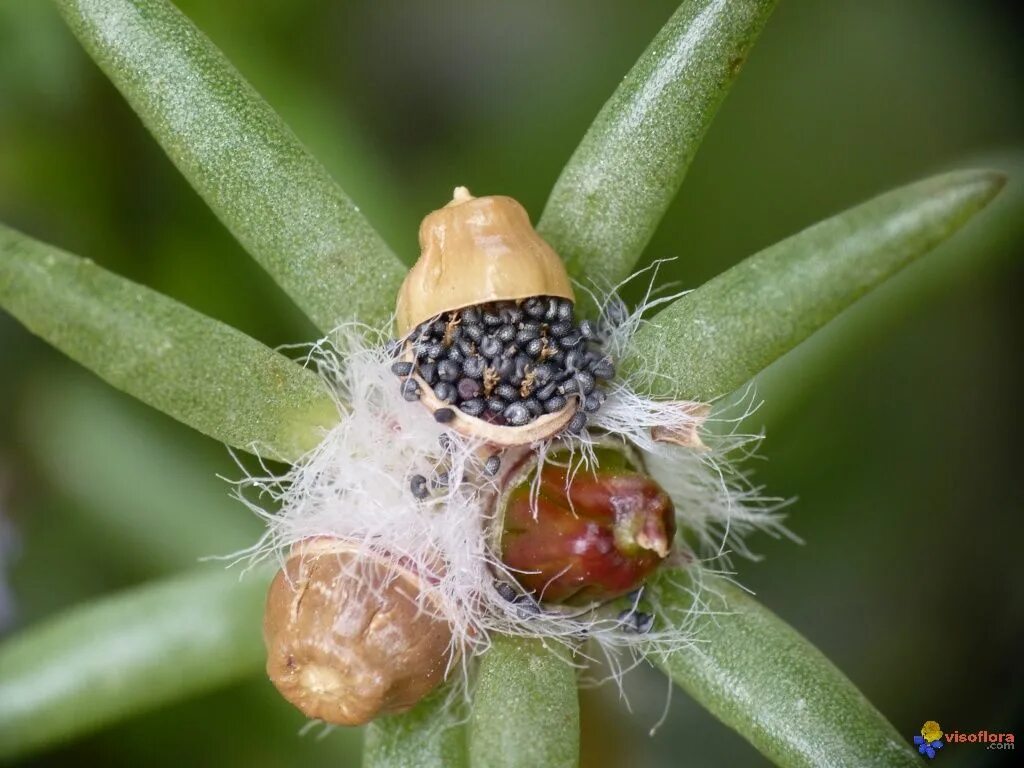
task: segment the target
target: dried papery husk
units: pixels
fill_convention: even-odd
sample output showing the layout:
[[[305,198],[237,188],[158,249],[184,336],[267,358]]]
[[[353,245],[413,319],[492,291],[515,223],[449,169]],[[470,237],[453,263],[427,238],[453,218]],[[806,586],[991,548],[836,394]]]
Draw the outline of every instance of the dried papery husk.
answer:
[[[463,186],[455,189],[452,202],[424,217],[419,232],[421,255],[406,277],[397,298],[396,321],[398,337],[405,337],[421,323],[451,311],[495,301],[516,300],[537,296],[552,296],[574,300],[571,283],[561,258],[535,231],[524,208],[515,200],[506,196],[473,197]]]
[[[380,715],[403,712],[416,704],[443,680],[453,652],[452,629],[431,596],[430,589],[416,574],[390,559],[337,539],[319,538],[297,545],[271,584],[267,599],[264,622],[264,637],[268,653],[267,674],[281,694],[308,717],[338,725],[361,725]]]

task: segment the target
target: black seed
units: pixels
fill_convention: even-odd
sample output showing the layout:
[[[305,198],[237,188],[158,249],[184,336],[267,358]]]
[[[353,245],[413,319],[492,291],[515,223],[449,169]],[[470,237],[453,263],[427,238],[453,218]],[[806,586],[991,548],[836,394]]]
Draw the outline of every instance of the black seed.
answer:
[[[497,582],[495,586],[496,590],[502,598],[509,602],[513,602],[516,600],[517,594],[514,588],[506,582]]]
[[[612,299],[604,309],[602,320],[608,325],[612,327],[616,327],[622,324],[629,317],[628,307],[619,299]]]
[[[429,494],[426,477],[420,474],[414,474],[410,479],[410,489],[413,495],[418,499],[425,499]]]
[[[497,326],[502,324],[502,320],[500,316],[492,312],[485,312],[483,316],[483,324],[486,326]]]
[[[457,394],[456,389],[452,383],[441,381],[433,387],[433,391],[436,397],[443,402],[447,403],[451,403],[455,401]]]
[[[404,399],[411,402],[419,399],[420,395],[420,388],[418,382],[412,379],[405,379],[400,386],[400,391]]]
[[[428,385],[432,386],[436,384],[438,380],[437,371],[437,365],[434,363],[428,363],[419,364],[417,371],[421,377],[426,381]]]
[[[503,415],[507,423],[513,426],[521,426],[530,421],[530,414],[525,405],[521,403],[513,403],[504,410]]]
[[[493,369],[500,379],[505,380],[510,376],[514,369],[514,361],[506,357],[494,357],[489,365]]]
[[[523,402],[523,403],[531,415],[535,418],[543,414],[544,412],[544,408],[540,402],[534,397],[530,397]]]
[[[555,346],[556,352],[552,355],[550,355],[546,360],[557,368],[564,367],[566,355],[562,350],[558,350]]]
[[[539,385],[547,384],[552,378],[554,374],[553,368],[548,363],[543,363],[536,365],[533,369],[535,380]]]
[[[528,354],[522,354],[516,357],[514,367],[514,377],[521,381],[532,368],[534,361]]]
[[[539,356],[545,345],[544,340],[538,338],[532,340],[526,345],[525,352],[530,356],[535,358]]]
[[[588,420],[587,415],[582,411],[577,411],[566,427],[566,431],[572,434],[577,434],[585,428]]]
[[[495,395],[509,402],[514,401],[519,399],[519,394],[517,388],[507,383],[503,383],[494,388],[494,393]]]
[[[511,324],[515,324],[521,321],[523,317],[522,310],[513,305],[503,309],[501,313],[505,322]]]
[[[463,324],[475,325],[480,323],[481,319],[480,312],[477,308],[470,307],[465,309],[461,313]]]
[[[499,455],[495,454],[487,459],[484,466],[484,473],[489,476],[493,476],[497,474],[501,465],[501,459]]]
[[[573,319],[573,303],[568,299],[560,299],[558,307],[557,316],[559,320],[570,321]]]
[[[486,404],[487,410],[493,414],[499,414],[503,412],[507,406],[506,401],[499,397],[492,397],[488,399]]]
[[[584,411],[588,413],[593,413],[599,410],[603,403],[603,401],[599,396],[597,392],[591,394],[586,396],[584,403]]]
[[[448,472],[437,472],[431,478],[431,485],[435,488],[446,488],[449,483],[449,476]]]
[[[556,395],[544,401],[543,405],[545,412],[552,413],[562,410],[567,404],[567,398],[560,395]]]
[[[568,334],[558,339],[559,343],[566,349],[570,349],[579,344],[582,338],[579,332],[574,330]]]
[[[594,376],[601,379],[609,380],[615,377],[615,369],[614,365],[609,357],[604,357],[593,364],[590,369]]]
[[[522,307],[526,315],[535,319],[540,319],[544,316],[547,309],[546,302],[539,298],[535,297],[531,297],[524,302]]]
[[[479,381],[467,377],[459,380],[456,387],[459,397],[463,400],[469,400],[478,396],[481,390],[481,385]]]
[[[437,373],[442,382],[455,382],[458,378],[461,371],[461,367],[458,363],[451,360],[442,360],[438,365]]]
[[[399,361],[392,364],[391,368],[391,372],[397,376],[403,377],[408,375],[412,372],[413,364],[409,362]]]
[[[584,359],[584,355],[577,350],[571,350],[565,354],[565,369],[569,371],[574,371],[583,367]]]
[[[636,612],[634,619],[634,623],[635,631],[639,634],[646,634],[653,628],[654,618],[653,614]]]
[[[596,330],[593,323],[589,319],[585,319],[579,323],[578,329],[582,337],[588,340],[595,338],[596,334]]]
[[[516,333],[514,326],[510,325],[505,325],[498,330],[496,337],[501,343],[506,344],[514,340]]]
[[[426,345],[427,356],[432,359],[438,359],[444,354],[444,347],[441,343],[435,342],[431,342]]]
[[[582,370],[577,372],[576,378],[579,383],[581,393],[585,396],[591,394],[595,387],[595,379],[593,375],[587,371]]]
[[[482,376],[486,366],[485,360],[477,354],[466,358],[462,365],[462,371],[465,376],[476,379]]]
[[[447,451],[451,448],[452,444],[452,439],[448,433],[442,432],[438,438],[438,442],[443,451]]]
[[[479,347],[479,352],[485,356],[490,357],[499,354],[502,349],[502,344],[494,337],[489,335],[482,338]]]
[[[445,357],[449,360],[456,364],[460,364],[464,360],[466,356],[460,348],[460,347],[456,345],[449,348]]]
[[[570,378],[563,382],[556,390],[561,394],[568,395],[577,393],[579,390],[579,382],[574,378]]]
[[[385,350],[389,356],[397,356],[403,345],[403,341],[398,339],[389,339],[385,344]]]
[[[521,329],[516,333],[515,338],[516,345],[517,344],[524,347],[534,340],[539,340],[539,330],[529,329]]]
[[[519,616],[524,618],[541,613],[541,608],[532,597],[525,595],[518,595],[514,601],[518,609]]]
[[[447,324],[445,320],[440,319],[433,322],[430,327],[430,330],[433,336],[443,337],[446,332]]]
[[[549,322],[553,321],[556,318],[559,307],[559,299],[553,297],[549,299],[548,298],[544,319]]]
[[[522,321],[518,326],[519,330],[523,330],[533,332],[539,335],[544,327],[542,323],[531,321]]]
[[[464,336],[475,342],[480,342],[484,332],[482,327],[478,324],[473,324],[469,325],[463,324],[462,328]]]
[[[447,423],[451,421],[455,418],[455,411],[450,408],[441,408],[433,412],[434,418],[439,423]]]
[[[461,339],[456,342],[455,347],[466,357],[475,354],[476,350],[476,346],[470,339]]]
[[[573,330],[573,326],[571,322],[565,321],[561,321],[551,325],[549,328],[549,333],[556,338],[561,338]]]
[[[558,387],[558,382],[552,381],[536,392],[536,395],[540,400],[545,401],[554,396]]]
[[[459,405],[460,410],[469,416],[476,417],[480,416],[486,407],[483,400],[479,398],[474,398],[472,399],[467,399]]]

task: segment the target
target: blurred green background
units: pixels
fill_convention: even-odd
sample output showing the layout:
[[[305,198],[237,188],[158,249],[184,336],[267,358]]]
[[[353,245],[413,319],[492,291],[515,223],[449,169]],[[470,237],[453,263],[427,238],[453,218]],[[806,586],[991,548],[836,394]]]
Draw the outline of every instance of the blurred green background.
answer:
[[[909,739],[931,718],[948,730],[1023,731],[1024,573],[1020,567],[1019,386],[1015,376],[1022,351],[1018,310],[1024,282],[1024,64],[1014,3],[925,0],[785,0],[770,22],[649,249],[651,258],[677,257],[664,275],[692,287],[766,244],[887,188],[953,166],[985,165],[1010,171],[1011,182],[999,201],[938,252],[908,270],[761,377],[762,407],[749,426],[768,430],[756,476],[778,494],[798,496],[788,521],[806,546],[760,537],[751,544],[766,560],[739,564],[741,580],[836,662]],[[278,110],[404,257],[414,258],[419,217],[446,201],[453,185],[516,196],[536,218],[556,176],[599,107],[674,8],[674,2],[329,2],[325,0],[178,1]],[[244,547],[260,528],[215,474],[236,475],[225,449],[104,386],[0,313],[0,632],[14,631],[77,602]],[[204,207],[72,38],[47,2],[0,3],[0,219],[173,296],[272,345],[311,339],[312,329]],[[304,721],[260,678],[243,685],[153,712],[30,760],[25,765],[357,766],[359,731],[298,735]],[[642,669],[629,678],[631,714],[610,687],[586,693],[584,701],[584,766],[760,766],[757,753],[679,693],[653,739],[669,688],[660,674]],[[1012,761],[975,745],[952,745],[935,760],[949,766],[1000,765]]]

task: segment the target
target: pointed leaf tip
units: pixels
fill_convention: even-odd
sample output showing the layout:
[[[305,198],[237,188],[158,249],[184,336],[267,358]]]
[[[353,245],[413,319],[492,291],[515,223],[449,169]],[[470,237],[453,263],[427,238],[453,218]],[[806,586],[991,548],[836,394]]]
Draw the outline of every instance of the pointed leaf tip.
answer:
[[[989,170],[962,170],[936,176],[893,190],[823,221],[746,259],[670,305],[637,333],[624,367],[649,381],[653,393],[661,397],[709,401],[737,389],[869,291],[954,233],[997,194],[1007,180],[1003,174]]]
[[[577,278],[599,275],[604,282],[614,285],[629,274],[678,190],[706,132],[776,4],[776,0],[685,0],[655,37],[595,119],[556,182],[538,226]]]

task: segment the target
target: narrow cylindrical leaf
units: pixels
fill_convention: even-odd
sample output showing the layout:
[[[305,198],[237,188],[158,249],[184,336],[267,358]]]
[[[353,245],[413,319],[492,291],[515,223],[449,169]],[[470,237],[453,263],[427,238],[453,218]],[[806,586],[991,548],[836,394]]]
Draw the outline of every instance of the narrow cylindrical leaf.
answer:
[[[678,189],[706,131],[777,0],[684,0],[602,109],[556,183],[537,228],[560,253],[575,276],[593,276],[613,285],[629,274]]]
[[[56,0],[61,12],[82,44],[132,106],[178,168],[226,226],[311,319],[325,331],[350,318],[376,324],[388,318],[404,271],[398,260],[347,197],[274,112],[198,29],[167,0]]]
[[[652,658],[680,687],[779,766],[787,768],[895,768],[920,765],[907,736],[901,735],[844,675],[807,640],[739,588],[720,578],[705,577],[700,592],[702,614],[691,628],[697,640],[693,647]],[[683,624],[693,603],[693,585],[683,571],[665,571],[653,585],[653,596],[660,606],[660,620]]]
[[[952,234],[999,191],[1005,178],[994,171],[967,170],[932,177],[887,193],[815,225],[752,256],[671,304],[636,335],[626,366],[638,375],[646,375],[655,396],[707,401],[737,389],[774,360],[786,353],[871,289]]]
[[[0,645],[0,758],[8,758],[95,730],[105,724],[257,674],[265,659],[259,628],[269,572],[263,569],[247,574],[240,582],[238,572],[207,571],[149,585],[83,606],[13,636]]]
[[[32,331],[112,384],[198,430],[227,444],[274,458],[294,459],[318,443],[323,431],[338,421],[337,409],[319,376],[244,334],[156,292],[115,275],[91,263],[0,225],[0,305]]]
[[[363,768],[465,768],[468,764],[465,743],[465,728],[462,722],[464,714],[459,706],[447,701],[447,691],[441,691],[425,700],[407,713],[377,718],[366,727],[364,741]]]
[[[576,768],[579,760],[579,710],[576,671],[567,661],[564,649],[546,646],[538,640],[496,636],[490,650],[483,656],[473,697],[469,729],[469,754],[471,768]]]

